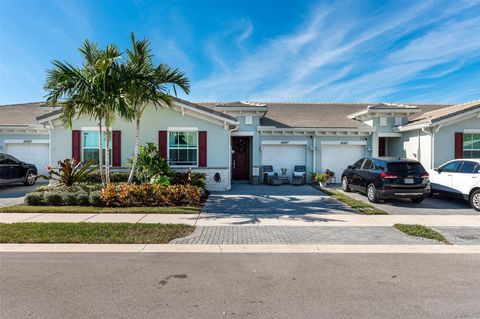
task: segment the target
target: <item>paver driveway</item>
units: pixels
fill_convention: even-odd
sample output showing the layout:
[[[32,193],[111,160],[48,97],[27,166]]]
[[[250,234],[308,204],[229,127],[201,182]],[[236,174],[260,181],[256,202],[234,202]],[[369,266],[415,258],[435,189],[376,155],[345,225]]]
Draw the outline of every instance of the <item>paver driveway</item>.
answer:
[[[280,186],[258,185],[243,184],[233,184],[231,190],[226,192],[219,192],[211,194],[203,210],[203,214],[254,215],[293,215],[316,214],[352,214],[356,213],[355,211],[308,185],[300,186],[284,185]]]
[[[422,203],[416,204],[407,199],[395,199],[383,201],[375,204],[370,203],[365,195],[355,192],[345,193],[345,194],[353,198],[370,204],[386,212],[391,215],[479,215],[479,213],[472,208],[467,201],[441,196],[435,196],[432,198],[426,198]],[[343,192],[338,186],[336,189]]]

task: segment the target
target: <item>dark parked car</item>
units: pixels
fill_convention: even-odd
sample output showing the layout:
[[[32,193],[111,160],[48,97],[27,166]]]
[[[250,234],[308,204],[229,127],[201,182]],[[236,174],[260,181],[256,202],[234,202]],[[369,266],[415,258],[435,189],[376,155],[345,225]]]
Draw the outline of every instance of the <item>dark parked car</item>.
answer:
[[[398,158],[362,158],[345,170],[342,175],[342,189],[347,192],[352,191],[358,191],[367,195],[370,202],[377,202],[381,199],[404,198],[409,198],[415,203],[419,203],[423,201],[425,197],[429,196],[431,192],[429,179],[429,175],[422,165],[418,161]]]
[[[23,162],[8,154],[0,153],[0,185],[5,184],[16,183],[20,182],[27,186],[34,185],[36,181],[38,172],[36,167],[32,164],[28,164]]]

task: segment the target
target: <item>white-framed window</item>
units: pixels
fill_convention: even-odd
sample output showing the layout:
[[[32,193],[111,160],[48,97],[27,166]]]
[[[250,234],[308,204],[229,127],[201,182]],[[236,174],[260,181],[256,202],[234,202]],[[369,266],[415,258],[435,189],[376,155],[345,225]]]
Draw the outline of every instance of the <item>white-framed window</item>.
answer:
[[[87,162],[94,159],[95,164],[99,164],[99,131],[97,130],[95,131],[82,131],[82,154],[83,162]],[[106,137],[105,132],[104,134],[102,134],[103,163],[105,163]],[[110,143],[109,147],[110,153],[110,165],[112,162],[112,139],[110,139]]]
[[[387,117],[380,117],[379,120],[379,126],[387,126]]]
[[[398,126],[399,126],[403,124],[403,118],[401,117],[395,117],[395,124],[393,125]]]
[[[247,125],[251,125],[253,123],[253,119],[252,115],[246,115],[245,118],[245,124]]]
[[[198,166],[198,131],[168,131],[169,161],[170,166]]]
[[[478,133],[464,133],[463,136],[463,158],[480,158],[480,132]]]

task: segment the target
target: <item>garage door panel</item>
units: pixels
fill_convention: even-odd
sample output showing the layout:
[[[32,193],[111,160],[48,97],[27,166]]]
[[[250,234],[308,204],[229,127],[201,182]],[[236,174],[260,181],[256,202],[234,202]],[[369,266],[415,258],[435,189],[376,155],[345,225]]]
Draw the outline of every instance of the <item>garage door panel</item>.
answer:
[[[273,165],[274,171],[280,174],[281,172],[281,168],[287,168],[289,173],[293,172],[295,165],[305,165],[305,145],[262,145],[262,165]]]
[[[321,145],[321,161],[322,171],[328,169],[334,172],[338,183],[344,169],[349,165],[351,165],[364,156],[364,145]]]
[[[8,154],[9,154],[26,163],[34,164],[37,168],[39,174],[46,174],[46,167],[49,163],[49,148],[48,144],[44,143],[8,143],[6,149]]]

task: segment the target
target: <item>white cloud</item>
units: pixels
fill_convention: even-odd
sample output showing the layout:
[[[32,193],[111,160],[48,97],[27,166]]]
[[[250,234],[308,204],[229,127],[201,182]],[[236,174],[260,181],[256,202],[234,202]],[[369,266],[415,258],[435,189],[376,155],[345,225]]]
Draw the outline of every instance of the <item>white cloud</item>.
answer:
[[[211,59],[213,73],[208,76],[203,75],[201,81],[193,83],[193,98],[208,100],[327,100],[339,101],[380,100],[405,89],[404,85],[412,80],[420,78],[441,78],[462,69],[466,65],[480,58],[480,19],[478,2],[443,3],[423,1],[419,2],[395,3],[389,7],[383,7],[370,16],[346,10],[347,4],[336,4],[316,8],[302,26],[290,33],[268,40],[256,47],[245,47],[241,56],[232,57],[220,49],[225,44],[213,38],[205,48]],[[253,24],[251,29],[248,23],[238,39],[249,38],[253,29]],[[423,89],[417,85],[416,90]]]

